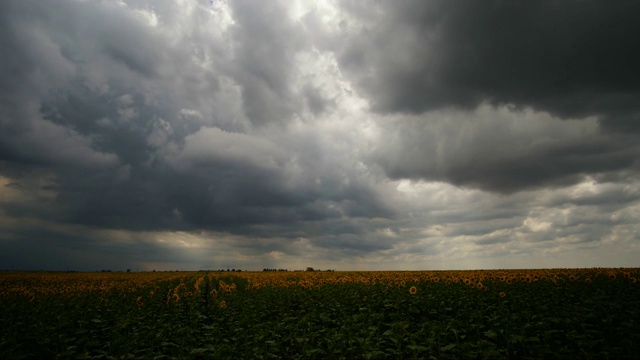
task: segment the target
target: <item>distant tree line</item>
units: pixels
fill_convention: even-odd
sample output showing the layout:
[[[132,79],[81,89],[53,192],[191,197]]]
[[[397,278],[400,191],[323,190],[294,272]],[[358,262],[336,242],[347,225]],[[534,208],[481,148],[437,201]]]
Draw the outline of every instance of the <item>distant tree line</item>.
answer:
[[[208,270],[204,270],[202,269],[197,271],[200,272],[236,272],[242,272],[242,270],[240,269],[234,269],[236,268],[228,269],[228,268],[225,270],[226,269]]]
[[[263,271],[266,272],[284,272],[289,271],[288,269],[284,269],[280,268],[281,269],[269,268],[264,268]],[[307,267],[306,270],[294,270],[295,272],[308,271],[306,272],[323,271],[335,271],[333,270],[320,270],[315,269],[312,267]]]

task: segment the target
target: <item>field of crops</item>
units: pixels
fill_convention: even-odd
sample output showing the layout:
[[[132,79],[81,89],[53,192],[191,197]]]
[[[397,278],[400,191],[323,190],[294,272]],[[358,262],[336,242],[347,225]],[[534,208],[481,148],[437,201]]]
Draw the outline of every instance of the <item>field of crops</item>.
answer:
[[[546,270],[439,271],[417,272],[186,272],[128,273],[0,273],[0,358],[184,359],[265,358],[337,358],[394,359],[522,358],[640,359],[640,281],[640,269],[553,269]]]

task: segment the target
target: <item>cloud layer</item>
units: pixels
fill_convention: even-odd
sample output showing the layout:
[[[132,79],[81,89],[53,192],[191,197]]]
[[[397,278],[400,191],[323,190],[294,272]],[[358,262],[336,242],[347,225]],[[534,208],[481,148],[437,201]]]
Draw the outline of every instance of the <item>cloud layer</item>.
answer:
[[[131,1],[27,0],[0,4],[0,49],[0,110],[0,268],[96,269],[109,267],[155,269],[306,267],[353,269],[483,268],[525,266],[634,266],[640,251],[637,217],[640,208],[639,157],[640,52],[632,44],[640,33],[637,2],[576,1],[567,3],[494,1],[373,2]]]

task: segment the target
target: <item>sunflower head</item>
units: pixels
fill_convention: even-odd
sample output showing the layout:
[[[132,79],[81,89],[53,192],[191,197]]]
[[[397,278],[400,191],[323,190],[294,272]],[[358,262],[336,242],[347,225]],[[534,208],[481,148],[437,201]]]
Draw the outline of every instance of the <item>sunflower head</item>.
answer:
[[[412,294],[412,295],[417,293],[417,288],[414,286],[412,286],[409,290],[410,294]]]

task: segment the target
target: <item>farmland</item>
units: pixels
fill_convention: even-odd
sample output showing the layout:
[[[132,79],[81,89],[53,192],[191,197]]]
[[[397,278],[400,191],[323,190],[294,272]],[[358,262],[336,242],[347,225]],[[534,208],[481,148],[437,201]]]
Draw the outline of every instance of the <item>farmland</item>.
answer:
[[[640,269],[599,269],[580,269],[389,272],[259,272],[47,273],[0,273],[0,358],[183,359],[289,358],[440,359],[475,358],[552,358],[601,359],[640,358]]]

